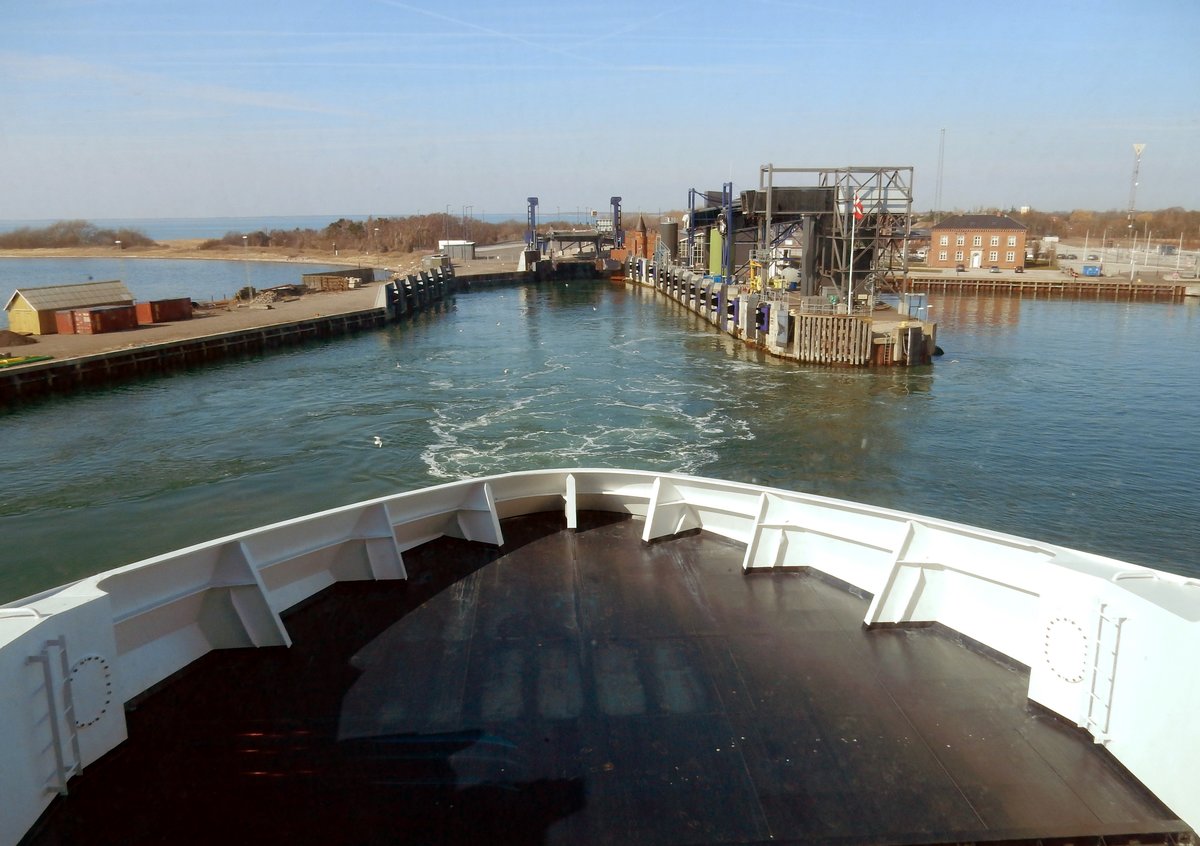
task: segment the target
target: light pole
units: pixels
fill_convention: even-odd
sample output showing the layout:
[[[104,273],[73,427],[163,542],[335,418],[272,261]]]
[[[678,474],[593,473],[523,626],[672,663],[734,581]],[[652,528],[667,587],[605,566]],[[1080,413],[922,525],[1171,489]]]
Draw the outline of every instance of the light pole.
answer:
[[[253,300],[253,290],[250,283],[249,271],[247,258],[248,242],[248,235],[242,235],[243,245],[243,265],[245,285],[244,289],[248,306]]]
[[[375,226],[374,231],[374,247],[377,253],[379,249],[378,241],[379,233],[379,228]]]

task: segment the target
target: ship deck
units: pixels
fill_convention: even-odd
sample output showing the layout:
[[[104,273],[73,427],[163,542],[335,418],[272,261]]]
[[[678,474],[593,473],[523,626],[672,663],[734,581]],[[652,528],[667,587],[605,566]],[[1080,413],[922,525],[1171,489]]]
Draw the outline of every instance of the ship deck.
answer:
[[[930,843],[1071,838],[1071,842],[1168,842],[1188,828],[1082,732],[1026,702],[1027,670],[977,650],[941,628],[865,630],[867,600],[806,570],[742,574],[742,545],[699,532],[644,545],[639,521],[588,513],[577,532],[566,531],[560,515],[536,515],[505,521],[503,549],[444,538],[405,553],[408,582],[338,584],[286,616],[293,647],[212,652],[129,707],[130,740],[72,780],[71,795],[54,803],[26,841],[32,844],[182,842],[459,843]]]

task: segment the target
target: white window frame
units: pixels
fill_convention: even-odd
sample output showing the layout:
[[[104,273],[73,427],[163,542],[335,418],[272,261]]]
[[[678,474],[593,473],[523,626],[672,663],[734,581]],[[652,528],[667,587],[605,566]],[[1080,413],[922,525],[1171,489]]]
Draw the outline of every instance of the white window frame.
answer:
[[[964,255],[963,251],[960,250],[955,252],[955,262],[959,262],[963,261],[963,257]]]
[[[990,245],[995,247],[1000,245],[1000,236],[996,235],[990,236]]]
[[[1015,251],[1006,251],[1006,257],[1005,261],[1008,263],[1015,263],[1015,255],[1016,255]]]
[[[989,252],[989,262],[993,263],[999,261],[998,257],[999,255],[998,251],[993,250]]]
[[[1007,246],[1012,247],[1017,247],[1017,237],[1014,235],[1009,235],[1007,242]]]
[[[980,235],[973,236],[973,241],[972,245],[976,247],[982,246],[982,236]]]
[[[939,246],[948,246],[949,239],[948,235],[944,234],[940,236]]]
[[[956,246],[965,246],[965,235],[959,233],[956,237]]]
[[[947,260],[948,253],[944,250],[938,252],[938,261],[943,262]]]

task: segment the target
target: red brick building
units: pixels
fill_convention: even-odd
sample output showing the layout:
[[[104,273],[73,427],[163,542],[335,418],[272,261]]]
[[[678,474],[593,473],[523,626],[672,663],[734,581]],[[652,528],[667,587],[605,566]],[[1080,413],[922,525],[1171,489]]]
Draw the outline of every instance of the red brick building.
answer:
[[[928,267],[954,268],[961,264],[967,269],[987,269],[994,266],[1005,270],[1025,266],[1026,227],[1006,215],[979,214],[953,215],[935,225],[931,231],[931,242],[926,263]]]

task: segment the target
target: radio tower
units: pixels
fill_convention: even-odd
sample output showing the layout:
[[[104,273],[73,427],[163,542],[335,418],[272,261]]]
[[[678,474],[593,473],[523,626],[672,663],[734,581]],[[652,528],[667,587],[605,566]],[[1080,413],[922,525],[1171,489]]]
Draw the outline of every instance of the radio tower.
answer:
[[[1146,145],[1141,143],[1134,143],[1133,147],[1135,154],[1135,162],[1132,175],[1129,202],[1127,216],[1127,225],[1129,232],[1129,237],[1132,239],[1134,225],[1134,216],[1141,156]]]
[[[940,215],[942,199],[942,186],[944,155],[945,129],[943,128],[940,134],[940,138],[938,158],[936,187],[934,205],[934,223],[940,222]]]

